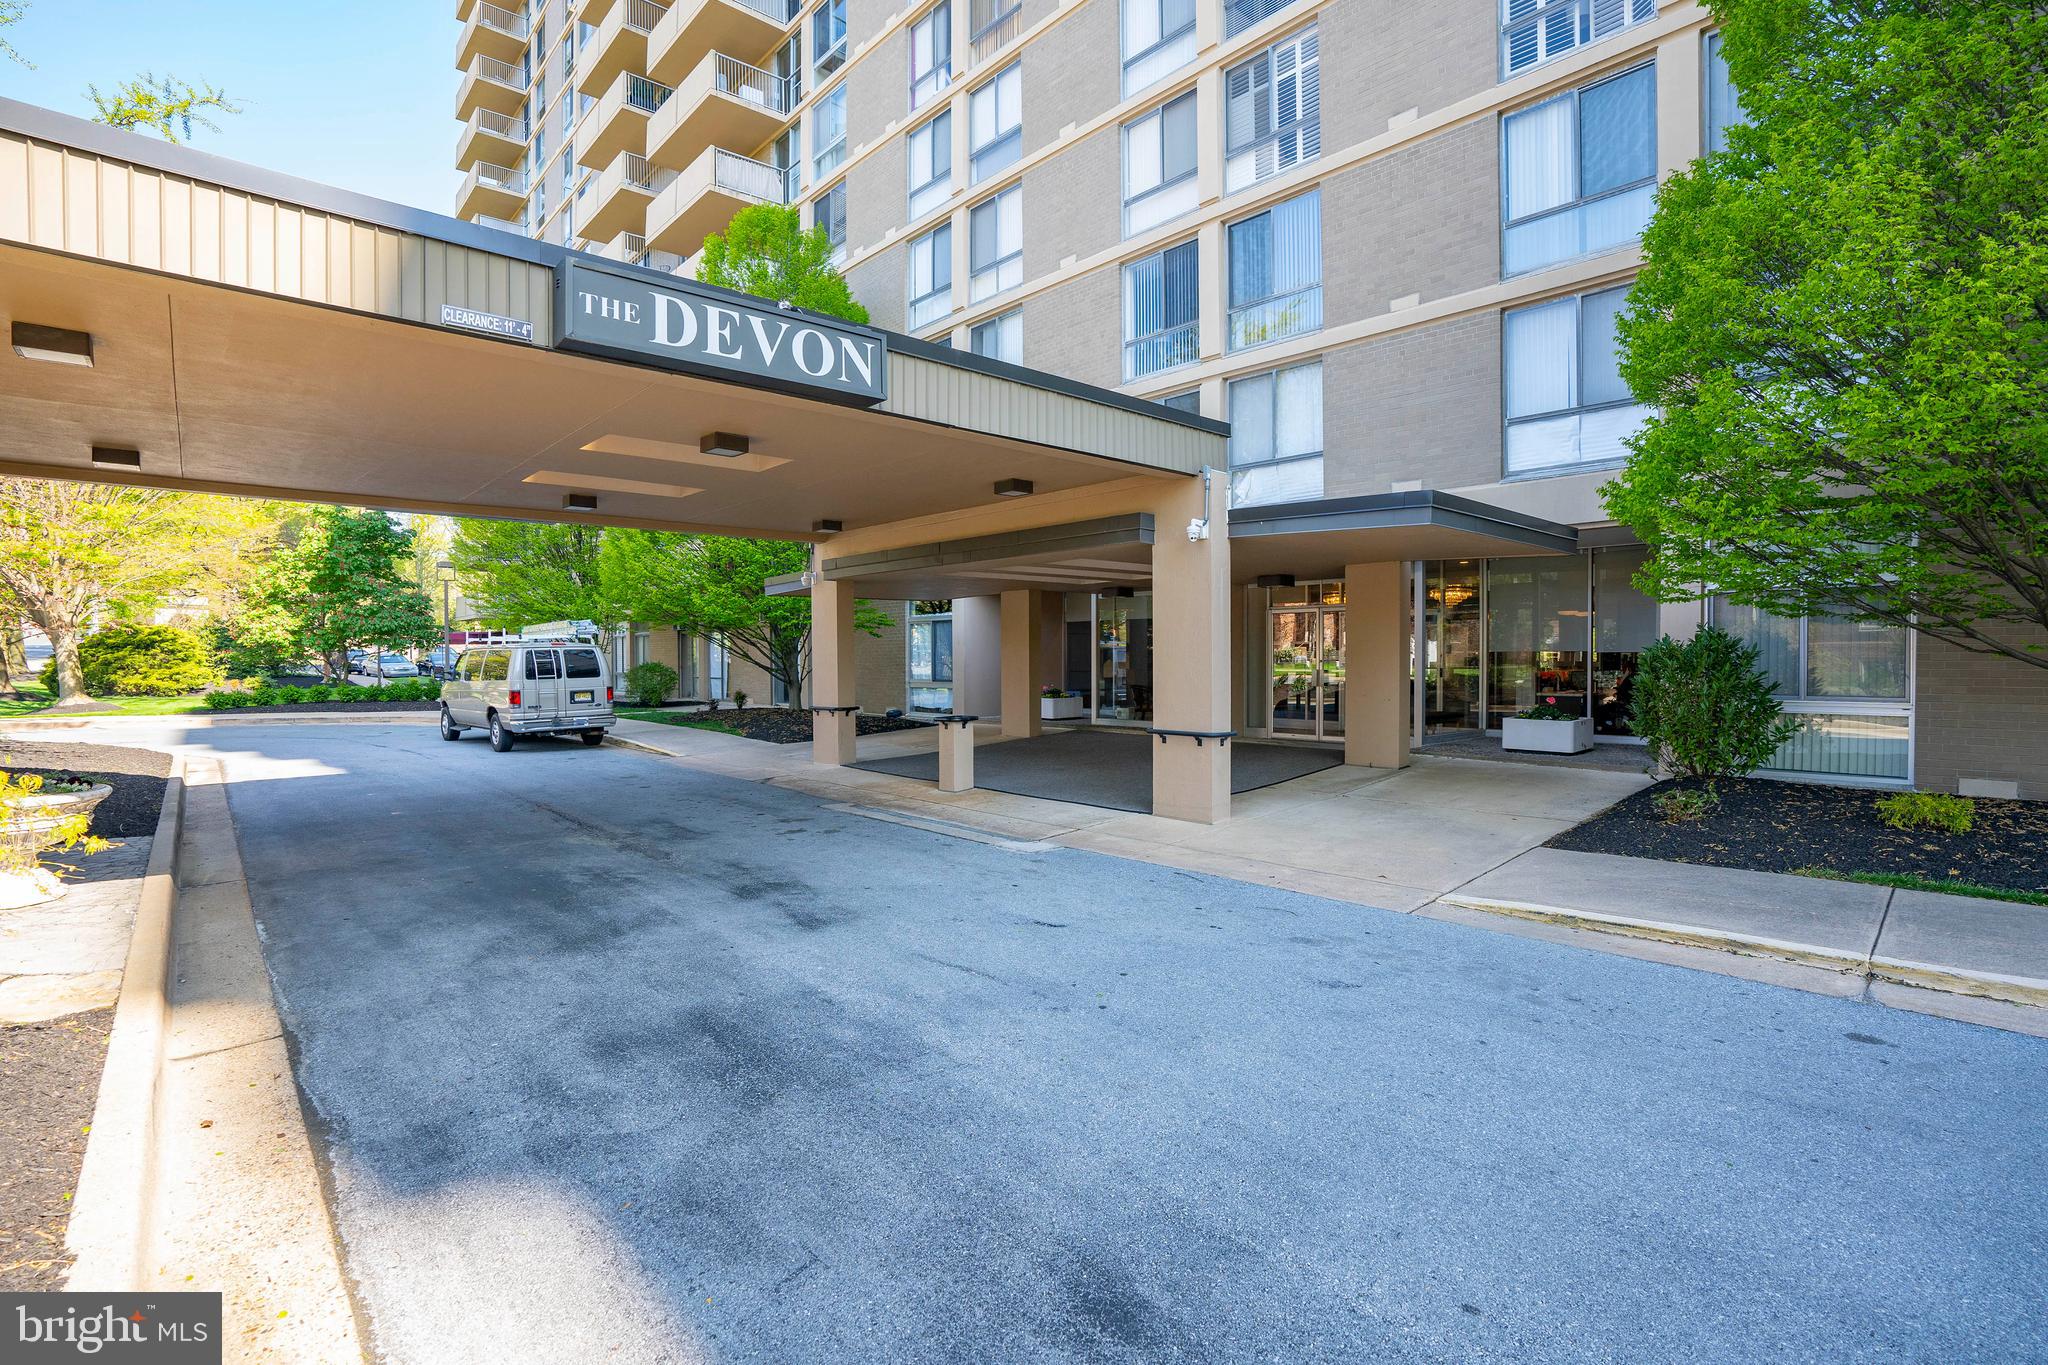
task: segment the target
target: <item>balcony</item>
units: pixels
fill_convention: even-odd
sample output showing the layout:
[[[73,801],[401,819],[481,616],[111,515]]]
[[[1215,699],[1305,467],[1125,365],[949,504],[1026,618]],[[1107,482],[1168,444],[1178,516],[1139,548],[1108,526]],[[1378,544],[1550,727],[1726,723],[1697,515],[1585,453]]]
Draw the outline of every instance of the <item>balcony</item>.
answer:
[[[614,0],[571,0],[575,20],[595,27],[600,24],[613,5]]]
[[[677,0],[653,31],[648,44],[648,75],[676,85],[716,52],[767,52],[780,42],[797,6],[791,0]]]
[[[723,230],[735,212],[756,203],[784,203],[784,175],[780,169],[719,148],[705,150],[658,195],[647,213],[649,247],[688,256],[695,253],[709,234]]]
[[[621,72],[643,73],[648,71],[649,35],[666,13],[665,7],[654,0],[618,0],[585,41],[577,58],[576,80],[578,92],[595,97],[612,84]]]
[[[465,22],[457,45],[456,66],[464,69],[476,55],[487,55],[508,63],[516,63],[525,51],[529,28],[523,16],[482,0],[477,0]]]
[[[676,178],[676,172],[652,167],[645,158],[632,152],[622,152],[594,178],[584,198],[579,230],[587,239],[608,239],[624,232],[638,233],[644,230],[647,208],[657,194]]]
[[[787,80],[721,53],[711,53],[689,73],[670,100],[650,120],[647,137],[648,158],[664,166],[687,167],[708,147],[754,147],[771,140],[785,121],[792,102]]]
[[[585,113],[578,129],[577,158],[582,165],[600,169],[608,165],[623,150],[645,155],[649,118],[669,101],[674,91],[631,72],[621,72],[599,100]]]
[[[523,222],[498,218],[486,215],[478,215],[467,220],[478,226],[493,230],[506,232],[522,236],[527,236],[527,230]]]
[[[483,216],[506,218],[523,213],[527,187],[525,172],[486,162],[479,162],[470,168],[457,199],[457,217],[472,218]]]
[[[674,274],[684,263],[684,258],[674,253],[648,250],[644,236],[633,232],[623,232],[591,249],[593,254],[615,261]]]
[[[456,170],[466,171],[479,161],[493,161],[503,164],[518,162],[523,158],[528,132],[524,118],[479,108],[464,124],[458,140]]]
[[[456,117],[466,121],[480,108],[503,114],[512,115],[522,112],[526,91],[526,81],[519,66],[479,53],[465,66],[458,93]]]

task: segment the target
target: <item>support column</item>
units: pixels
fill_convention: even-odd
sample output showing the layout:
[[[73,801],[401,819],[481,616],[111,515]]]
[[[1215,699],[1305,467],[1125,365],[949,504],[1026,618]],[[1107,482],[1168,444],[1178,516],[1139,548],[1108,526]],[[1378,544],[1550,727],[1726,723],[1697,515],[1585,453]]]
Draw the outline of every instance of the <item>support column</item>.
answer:
[[[1219,469],[1178,486],[1159,504],[1153,558],[1153,624],[1154,728],[1210,732],[1230,731],[1230,548],[1228,536],[1228,475]],[[1211,824],[1229,817],[1232,747],[1219,741],[1175,736],[1151,742],[1154,815]],[[1185,530],[1194,519],[1207,520],[1208,538],[1190,542]]]
[[[1000,661],[1002,688],[1002,734],[1008,738],[1035,737],[1042,733],[1038,695],[1044,684],[1040,593],[1030,589],[1005,590],[1000,597],[1001,636]]]
[[[972,789],[974,785],[974,740],[972,715],[940,719],[939,754],[939,791],[955,793]]]
[[[854,616],[854,594],[847,585],[819,577],[812,587],[812,704],[816,708],[848,707],[857,703]],[[813,762],[841,767],[854,762],[856,725],[853,712],[814,709]]]
[[[1407,583],[1400,561],[1346,566],[1346,684],[1350,712],[1346,719],[1345,761],[1348,765],[1387,768],[1406,767],[1410,760],[1410,687],[1409,662],[1413,645],[1407,626]]]

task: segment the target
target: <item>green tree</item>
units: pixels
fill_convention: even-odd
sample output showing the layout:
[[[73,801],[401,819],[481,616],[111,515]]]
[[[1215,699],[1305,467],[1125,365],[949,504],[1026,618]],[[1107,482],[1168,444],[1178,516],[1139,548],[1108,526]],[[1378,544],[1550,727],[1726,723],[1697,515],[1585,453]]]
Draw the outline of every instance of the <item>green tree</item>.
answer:
[[[750,205],[732,216],[724,233],[708,235],[698,260],[697,279],[814,312],[866,324],[869,311],[853,298],[848,286],[830,259],[833,248],[823,227],[802,228],[797,208],[771,204]]]
[[[553,524],[483,519],[459,519],[449,552],[465,596],[487,626],[507,629],[556,620],[590,620],[605,628],[616,623],[617,613],[605,594],[599,563],[601,545],[608,532],[582,524]]]
[[[209,112],[240,113],[240,106],[218,88],[206,83],[196,85],[168,76],[160,78],[148,73],[116,84],[104,93],[96,84],[87,86],[87,96],[96,108],[95,120],[120,129],[154,131],[170,143],[191,140],[194,125],[218,132],[218,125],[208,117]],[[0,30],[20,22],[27,10],[27,0],[0,0]],[[4,39],[0,39],[0,54],[32,69],[33,65]]]
[[[1911,627],[1966,649],[2048,668],[2048,651],[2025,639],[2048,631],[2048,67],[2048,8],[2021,0],[1712,0],[1748,125],[1730,130],[1730,148],[1666,182],[1643,244],[1645,261],[1620,328],[1623,376],[1640,400],[1657,408],[1604,497],[1612,515],[1637,529],[1656,552],[1640,584],[1666,601],[1696,596],[1702,586],[1782,614],[1827,613]]]
[[[35,623],[51,640],[59,707],[89,702],[79,658],[79,641],[90,624],[124,619],[156,606],[174,589],[204,587],[264,539],[265,505],[243,500],[116,485],[98,485],[29,478],[0,478],[0,592],[17,614]]]
[[[407,562],[413,534],[382,511],[321,507],[290,529],[287,542],[271,560],[255,606],[266,629],[276,632],[289,626],[298,657],[319,654],[329,678],[339,681],[347,677],[346,653],[349,648],[400,649],[425,646],[439,636],[435,613],[425,594],[407,581]]]
[[[809,597],[767,594],[767,579],[808,569],[810,546],[804,543],[614,528],[606,533],[599,558],[606,591],[625,619],[678,628],[692,634],[719,636],[729,649],[785,685],[791,698],[799,697],[809,658],[812,618]],[[856,605],[855,628],[876,635],[891,619],[884,613],[863,602]]]

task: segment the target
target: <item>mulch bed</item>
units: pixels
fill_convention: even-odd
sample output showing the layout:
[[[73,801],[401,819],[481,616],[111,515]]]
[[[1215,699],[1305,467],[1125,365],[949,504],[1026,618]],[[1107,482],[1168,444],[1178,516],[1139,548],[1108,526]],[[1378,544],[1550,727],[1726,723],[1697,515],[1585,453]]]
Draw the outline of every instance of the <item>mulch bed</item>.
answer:
[[[1667,780],[1637,793],[1549,841],[1549,847],[1772,872],[1820,871],[1913,876],[2028,892],[2048,892],[2048,803],[1976,798],[1974,829],[1964,836],[1933,830],[1899,830],[1880,822],[1874,805],[1884,792],[1750,778],[1719,781],[1720,807],[1705,819],[1677,824],[1665,822],[1652,805],[1656,793],[1682,784]]]
[[[781,744],[809,742],[813,736],[812,716],[806,711],[798,709],[751,707],[663,717],[639,716],[634,718],[654,720],[660,723],[719,730],[746,738]],[[862,736],[929,727],[927,722],[862,714],[856,717],[856,734]]]
[[[231,708],[223,711],[204,711],[197,713],[226,718],[245,715],[312,712],[330,713],[377,712],[430,712],[438,710],[440,703],[436,701],[375,701],[371,702],[308,702]]]
[[[113,1012],[111,1007],[39,1023],[0,1028],[0,1292],[52,1291],[61,1289],[72,1259],[62,1249],[102,1071]]]
[[[91,832],[109,838],[149,837],[155,833],[171,765],[170,755],[152,750],[84,743],[40,742],[0,739],[0,769],[15,773],[35,773],[50,781],[105,782],[114,790],[94,811]]]

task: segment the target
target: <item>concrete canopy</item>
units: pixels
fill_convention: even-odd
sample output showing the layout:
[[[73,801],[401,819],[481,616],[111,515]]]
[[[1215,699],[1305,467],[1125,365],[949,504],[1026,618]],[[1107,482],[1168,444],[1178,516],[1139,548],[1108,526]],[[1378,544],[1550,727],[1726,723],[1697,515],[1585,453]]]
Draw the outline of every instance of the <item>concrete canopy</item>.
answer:
[[[1238,508],[1230,513],[1232,572],[1236,582],[1252,582],[1265,575],[1286,574],[1302,579],[1342,578],[1348,565],[1400,561],[1573,554],[1579,547],[1575,528],[1435,490],[1415,490],[1355,497]]]
[[[1148,588],[1151,582],[1155,519],[1149,514],[1135,513],[838,557],[825,556],[820,569],[827,580],[844,583],[857,595],[896,600],[982,596],[1020,589],[1091,592],[1116,587]],[[810,575],[791,575],[770,583],[771,594],[804,595],[810,591]]]

